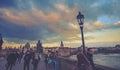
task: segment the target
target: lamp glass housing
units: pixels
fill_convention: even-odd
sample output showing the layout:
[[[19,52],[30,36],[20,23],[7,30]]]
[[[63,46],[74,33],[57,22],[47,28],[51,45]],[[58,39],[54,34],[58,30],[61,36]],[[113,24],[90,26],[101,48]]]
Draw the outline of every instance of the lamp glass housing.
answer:
[[[82,15],[80,11],[78,15],[77,14],[77,18],[78,24],[81,26],[79,27],[83,27],[84,20],[84,16],[83,13]]]

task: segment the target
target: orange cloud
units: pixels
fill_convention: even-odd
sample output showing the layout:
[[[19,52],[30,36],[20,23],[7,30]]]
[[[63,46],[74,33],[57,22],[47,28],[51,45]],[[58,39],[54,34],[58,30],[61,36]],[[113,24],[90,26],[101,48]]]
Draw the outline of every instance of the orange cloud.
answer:
[[[85,29],[86,32],[94,30],[101,29],[109,27],[109,25],[101,22],[100,21],[96,21],[92,23],[86,22],[88,23],[85,23],[84,27],[85,25],[86,31]]]
[[[54,12],[47,13],[47,14],[40,10],[37,10],[37,9],[33,7],[32,10],[32,12],[33,16],[37,18],[37,19],[41,19],[42,21],[46,21],[48,23],[56,23],[60,21],[61,19],[61,17],[58,13]]]
[[[114,24],[116,25],[120,25],[120,21],[118,21]]]
[[[27,25],[32,25],[36,23],[34,19],[29,15],[27,15],[29,14],[23,11],[12,11],[4,9],[3,10],[2,14],[3,12],[3,18],[9,21],[15,23],[13,24],[24,25],[26,26]]]
[[[15,24],[27,26],[30,25],[34,25],[37,24],[35,25],[40,24],[44,24],[42,22],[49,24],[49,23],[53,24],[57,23],[61,21],[61,17],[58,13],[54,12],[52,12],[45,14],[43,11],[35,9],[34,7],[32,10],[32,12],[24,11],[19,11],[13,10],[13,11],[5,9],[0,9],[0,11],[1,11],[3,15],[2,18],[6,19],[11,22],[14,22]]]
[[[14,42],[9,42],[6,40],[4,40],[4,42],[2,46],[3,46],[3,48],[10,47],[13,48],[21,46],[20,45]]]

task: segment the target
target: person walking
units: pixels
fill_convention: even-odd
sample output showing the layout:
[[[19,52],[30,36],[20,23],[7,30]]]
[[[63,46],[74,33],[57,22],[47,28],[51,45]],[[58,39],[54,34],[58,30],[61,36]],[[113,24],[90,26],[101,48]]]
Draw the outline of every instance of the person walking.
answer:
[[[12,70],[12,68],[16,60],[15,61],[16,58],[14,52],[13,51],[9,53],[7,57],[7,59],[6,70]]]
[[[55,70],[59,70],[59,65],[58,52],[56,51],[51,54],[53,54],[52,58],[54,69]]]
[[[93,56],[94,52],[93,48],[88,48],[87,51],[87,57],[92,67],[92,69],[94,69],[94,65]]]
[[[90,63],[86,56],[81,52],[80,51],[77,55],[77,60],[78,60],[77,64],[78,70],[92,70],[91,66],[90,68]]]
[[[44,60],[46,68],[46,70],[47,70],[48,64],[48,55],[46,53],[45,55],[44,58],[45,56]]]
[[[26,70],[27,67],[27,70],[29,70],[29,66],[31,58],[31,55],[29,51],[27,51],[24,57],[24,70]]]
[[[22,63],[21,62],[23,56],[23,53],[21,52],[19,52],[18,57],[18,63]]]
[[[19,55],[17,51],[14,51],[14,55],[15,59],[14,62],[14,66],[17,62],[18,56]]]
[[[37,70],[37,68],[40,58],[38,52],[35,52],[33,56],[32,62],[33,66],[33,70]]]

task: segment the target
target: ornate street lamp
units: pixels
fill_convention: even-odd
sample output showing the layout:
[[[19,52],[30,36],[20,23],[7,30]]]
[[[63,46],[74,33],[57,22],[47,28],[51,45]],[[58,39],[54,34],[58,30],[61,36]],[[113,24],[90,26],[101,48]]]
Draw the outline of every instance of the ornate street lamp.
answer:
[[[76,18],[77,18],[77,20],[81,30],[82,41],[83,53],[86,54],[85,48],[84,35],[83,30],[84,20],[84,16],[83,13],[82,15],[80,11],[79,13]]]

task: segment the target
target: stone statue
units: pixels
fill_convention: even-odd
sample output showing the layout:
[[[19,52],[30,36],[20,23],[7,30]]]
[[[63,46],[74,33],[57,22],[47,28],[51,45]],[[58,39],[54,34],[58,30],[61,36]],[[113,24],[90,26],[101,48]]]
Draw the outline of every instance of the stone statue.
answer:
[[[2,46],[3,42],[2,35],[0,33],[0,50],[2,50]]]
[[[37,46],[37,50],[39,53],[43,53],[43,49],[42,44],[40,41],[41,40],[39,40],[36,46]]]

